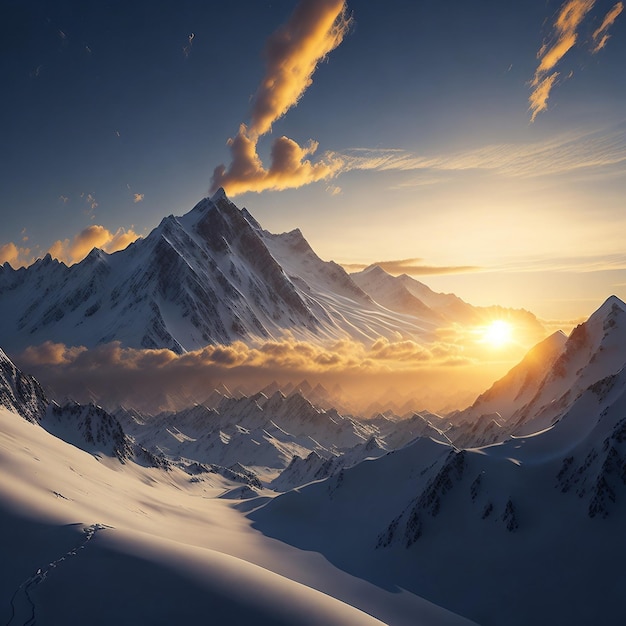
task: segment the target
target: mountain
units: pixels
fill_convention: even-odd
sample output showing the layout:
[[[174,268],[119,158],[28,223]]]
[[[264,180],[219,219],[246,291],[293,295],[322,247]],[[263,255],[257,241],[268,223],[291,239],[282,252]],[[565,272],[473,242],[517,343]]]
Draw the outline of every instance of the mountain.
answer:
[[[588,320],[576,327],[568,338],[561,332],[555,333],[533,348],[521,362],[476,399],[472,406],[448,416],[454,425],[446,434],[459,446],[483,445],[503,439],[510,435],[526,435],[552,426],[556,421],[587,388],[619,372],[626,364],[626,304],[615,296],[610,296]]]
[[[626,509],[626,304],[612,296],[566,339],[556,334],[535,348],[518,366],[477,400],[464,416],[468,428],[481,416],[498,415],[501,433],[496,444],[462,448],[444,419],[442,434],[419,437],[401,448],[276,497],[250,514],[257,528],[288,544],[316,552],[356,576],[381,585],[408,590],[485,625],[618,623],[626,608],[626,602],[617,589],[622,577],[626,548],[623,538]]]
[[[527,327],[536,331],[542,329],[541,325],[533,314],[522,309],[510,309],[499,306],[477,307],[469,304],[454,294],[437,293],[424,284],[405,274],[394,277],[377,265],[373,265],[359,272],[351,273],[350,276],[358,286],[375,300],[391,310],[400,313],[414,315],[440,326],[455,323],[473,326],[487,323],[495,319],[513,319],[518,327]]]
[[[139,443],[152,452],[176,461],[187,460],[229,468],[244,466],[264,483],[269,484],[289,466],[291,474],[300,460],[310,457],[320,459],[322,464],[327,460],[342,458],[337,470],[347,463],[352,464],[375,453],[366,444],[379,433],[375,425],[339,414],[335,409],[323,409],[315,406],[296,390],[286,396],[277,390],[269,397],[261,393],[235,398],[223,396],[213,409],[200,404],[182,411],[143,417],[122,409],[115,413],[126,431]],[[297,477],[272,483],[272,488],[290,488],[303,484],[299,480],[312,480],[312,472],[296,472]]]
[[[46,411],[48,400],[37,380],[32,377],[24,375],[0,348],[0,405],[17,413],[29,421],[34,422],[41,420]]]
[[[287,332],[296,338],[314,340],[350,338],[369,343],[380,337],[430,341],[442,322],[477,320],[493,310],[479,310],[450,294],[437,294],[408,276],[392,277],[376,267],[351,277],[336,262],[320,260],[298,229],[277,235],[264,230],[246,209],[238,209],[220,189],[213,197],[204,199],[183,217],[168,216],[144,239],[139,239],[124,250],[109,255],[95,247],[83,261],[69,267],[47,255],[27,268],[13,269],[7,262],[0,267],[0,344],[12,353],[46,341],[90,347],[115,341],[132,348],[165,348],[181,353],[211,344],[227,344],[237,340],[271,339],[283,337]],[[540,326],[532,314],[505,310],[510,314]]]
[[[13,270],[6,262],[0,269],[0,314],[4,322],[0,331],[0,342],[11,351],[47,341],[90,347],[115,340],[134,348],[167,348],[179,353],[214,343],[229,343],[238,339],[278,337],[288,330],[298,337],[320,338],[392,336],[398,331],[415,338],[427,334],[420,319],[388,320],[382,308],[360,289],[339,265],[318,258],[299,231],[277,235],[263,231],[247,210],[239,210],[220,189],[212,198],[205,198],[183,217],[168,216],[146,237],[111,255],[95,248],[83,261],[69,267],[47,255],[28,268]]]
[[[21,372],[0,348],[0,405],[12,412],[41,427],[60,439],[94,455],[114,458],[123,463],[130,460],[149,466],[158,467],[167,467],[167,461],[160,456],[153,455],[126,435],[117,419],[101,408],[92,404],[82,405],[72,402],[62,406],[50,401],[36,379]]]

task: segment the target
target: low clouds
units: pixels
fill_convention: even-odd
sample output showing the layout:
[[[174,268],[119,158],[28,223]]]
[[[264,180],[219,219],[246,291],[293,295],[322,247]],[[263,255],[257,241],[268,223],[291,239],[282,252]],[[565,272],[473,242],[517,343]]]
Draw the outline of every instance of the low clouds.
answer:
[[[36,376],[57,398],[72,397],[80,401],[94,399],[85,395],[86,391],[108,406],[125,405],[153,412],[171,407],[171,398],[185,399],[179,408],[192,401],[201,402],[207,398],[214,387],[223,382],[231,386],[244,385],[249,389],[260,389],[274,380],[298,382],[304,378],[334,386],[338,383],[349,386],[389,384],[404,380],[414,388],[416,375],[431,376],[438,366],[449,372],[450,366],[467,365],[473,361],[461,347],[446,340],[426,347],[409,340],[392,341],[381,338],[369,346],[350,340],[342,340],[320,345],[288,338],[250,345],[239,342],[228,345],[212,345],[200,350],[179,355],[167,350],[141,350],[125,348],[116,342],[89,349],[48,342],[28,349],[15,357],[21,368]]]
[[[209,345],[202,349],[178,355],[168,349],[146,350],[125,348],[117,341],[90,349],[48,342],[12,356],[20,367],[38,378],[58,401],[68,396],[80,401],[96,401],[110,408],[122,405],[150,412],[183,408],[195,402],[204,402],[215,387],[223,383],[234,389],[241,386],[252,394],[274,381],[297,384],[305,378],[313,385],[320,383],[330,390],[338,384],[351,396],[354,407],[370,405],[374,395],[387,392],[391,386],[396,391],[439,398],[440,406],[448,405],[455,393],[472,389],[469,400],[520,359],[529,347],[541,339],[536,328],[526,328],[520,320],[515,332],[520,344],[511,346],[511,354],[491,353],[485,346],[477,327],[456,325],[437,330],[435,340],[424,344],[408,339],[379,338],[368,344],[348,339],[316,343],[299,340],[289,335],[279,339],[246,344],[240,341],[227,345]]]
[[[232,196],[249,191],[278,190],[297,187],[317,181],[332,178],[342,167],[342,160],[328,152],[314,164],[310,158],[316,151],[319,144],[311,139],[305,147],[285,136],[278,137],[272,145],[270,167],[265,169],[257,151],[257,145],[260,138],[271,131],[273,124],[295,106],[312,82],[312,77],[319,63],[341,43],[350,26],[345,0],[302,0],[286,23],[269,38],[266,48],[266,73],[253,99],[250,125],[241,124],[237,135],[228,141],[232,157],[230,166],[221,165],[214,169],[211,192],[222,186]]]
[[[69,265],[79,262],[88,255],[95,246],[108,253],[112,253],[123,249],[140,237],[133,229],[118,228],[114,233],[103,226],[94,224],[87,227],[70,239],[58,240],[53,243],[47,251],[53,257]],[[0,246],[0,265],[7,262],[15,269],[31,265],[37,257],[43,256],[41,250],[37,245],[35,252],[30,248],[16,245],[13,241]],[[23,242],[28,241],[28,237],[23,237]]]
[[[568,0],[561,7],[558,13],[548,42],[543,44],[537,54],[539,64],[530,85],[533,91],[529,97],[529,109],[531,113],[531,123],[535,120],[537,115],[547,109],[549,97],[560,75],[556,68],[565,55],[578,43],[581,26],[595,5],[596,0]],[[600,27],[595,30],[592,36],[593,44],[592,53],[596,53],[605,46],[609,36],[607,31],[624,8],[622,2],[618,2],[605,17]]]
[[[79,262],[95,247],[99,248],[109,253],[124,249],[140,236],[131,229],[127,230],[120,228],[114,233],[100,225],[91,225],[80,232],[72,239],[58,240],[50,247],[49,252],[53,257],[68,264]]]

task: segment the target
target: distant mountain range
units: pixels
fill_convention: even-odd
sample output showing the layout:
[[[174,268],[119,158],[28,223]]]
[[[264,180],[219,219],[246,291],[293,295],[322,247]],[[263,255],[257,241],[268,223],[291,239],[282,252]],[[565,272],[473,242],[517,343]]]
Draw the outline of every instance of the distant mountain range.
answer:
[[[452,294],[438,294],[406,275],[395,277],[376,266],[350,276],[336,263],[319,259],[299,230],[276,235],[264,230],[246,209],[238,209],[220,189],[213,197],[202,200],[183,217],[168,216],[144,239],[139,239],[124,250],[109,255],[95,247],[83,261],[69,267],[47,255],[27,268],[14,269],[7,263],[0,267],[0,345],[10,353],[47,341],[90,347],[114,341],[133,348],[167,348],[179,354],[211,344],[226,344],[239,340],[279,338],[287,331],[297,338],[313,340],[348,338],[366,342],[381,337],[430,341],[436,328],[449,323],[475,323],[506,314],[519,324],[541,330],[541,324],[528,311],[486,307],[473,307]]]

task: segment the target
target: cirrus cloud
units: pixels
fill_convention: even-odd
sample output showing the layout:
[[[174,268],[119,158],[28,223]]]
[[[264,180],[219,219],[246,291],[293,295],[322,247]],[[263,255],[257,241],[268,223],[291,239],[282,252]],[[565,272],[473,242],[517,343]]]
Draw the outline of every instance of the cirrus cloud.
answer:
[[[550,36],[549,41],[541,46],[537,56],[539,64],[530,83],[532,90],[529,100],[529,109],[531,113],[531,122],[534,122],[538,114],[546,110],[548,106],[548,100],[554,87],[557,83],[560,73],[555,69],[563,58],[578,42],[580,28],[583,23],[596,4],[596,0],[568,0],[562,4],[553,25],[554,29]],[[605,16],[601,24],[592,34],[593,47],[590,52],[595,53],[604,48],[609,38],[608,31],[618,16],[623,10],[623,4],[620,0]]]
[[[592,37],[594,44],[592,51],[593,54],[605,47],[610,37],[608,30],[613,24],[617,18],[622,12],[624,8],[624,5],[622,1],[616,3],[604,18],[601,24],[593,33]]]

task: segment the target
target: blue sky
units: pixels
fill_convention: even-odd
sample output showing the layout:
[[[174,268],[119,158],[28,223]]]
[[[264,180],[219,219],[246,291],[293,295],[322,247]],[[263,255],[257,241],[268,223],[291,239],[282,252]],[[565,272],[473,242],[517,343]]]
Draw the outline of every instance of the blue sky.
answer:
[[[626,299],[625,203],[626,191],[626,17],[620,2],[597,0],[505,2],[381,2],[321,0],[221,3],[190,1],[129,2],[5,1],[0,63],[3,91],[0,103],[4,158],[0,191],[0,261],[26,265],[49,250],[67,262],[77,261],[95,243],[110,251],[151,230],[166,214],[183,214],[210,191],[215,168],[224,165],[227,193],[274,233],[299,227],[320,256],[357,268],[373,262],[390,262],[388,268],[408,272],[437,290],[453,291],[472,303],[528,307],[543,317],[568,319],[589,314],[612,292]],[[270,120],[271,132],[253,121],[265,79],[273,78],[270,52],[278,32],[295,38],[321,16],[342,7],[345,30],[313,65],[309,83]],[[236,187],[228,139],[252,138],[263,173],[268,171],[273,145],[293,151],[314,143],[318,148],[300,156],[313,167],[329,164],[314,183],[289,174],[277,179],[282,187],[246,192],[246,181]],[[550,96],[532,109],[532,93],[545,96]]]

